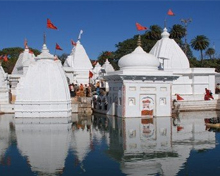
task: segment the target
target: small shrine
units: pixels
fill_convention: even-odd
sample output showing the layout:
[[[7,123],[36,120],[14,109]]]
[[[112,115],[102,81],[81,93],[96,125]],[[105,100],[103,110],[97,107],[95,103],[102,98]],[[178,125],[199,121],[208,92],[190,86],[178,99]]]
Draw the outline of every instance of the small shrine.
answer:
[[[109,85],[109,91],[107,97],[105,94],[107,101],[107,106],[103,106],[102,103],[104,101],[98,102],[94,108],[95,112],[97,108],[97,110],[106,111],[106,114],[111,115],[115,115],[121,117],[142,117],[165,116],[171,116],[171,105],[172,99],[171,97],[173,80],[177,79],[179,76],[174,76],[172,72],[158,69],[159,65],[159,60],[154,55],[146,53],[142,48],[140,42],[140,35],[139,37],[138,46],[133,52],[124,56],[120,59],[118,64],[121,70],[107,73],[104,77]]]
[[[29,49],[28,45],[26,43],[24,51],[20,54],[15,65],[13,69],[12,74],[17,75],[25,75],[29,66],[31,63],[35,62],[35,57],[36,57],[33,52]]]
[[[9,104],[9,85],[7,72],[6,74],[5,72],[2,66],[1,67],[2,61],[1,59],[0,61],[0,102],[1,102],[0,104]],[[0,110],[1,112],[1,107]]]
[[[90,60],[83,46],[80,42],[81,35],[80,34],[78,41],[77,40],[75,47],[74,45],[71,53],[67,58],[64,63],[63,69],[65,70],[66,74],[69,79],[69,83],[71,84],[73,84],[71,83],[80,85],[81,84],[85,85],[86,83],[88,86],[89,82],[89,71],[93,68]]]
[[[160,69],[166,71],[172,71],[174,75],[179,76],[179,78],[173,82],[172,91],[172,95],[179,94],[191,96],[197,95],[197,97],[193,99],[199,99],[203,100],[204,98],[205,88],[207,88],[213,92],[215,92],[215,68],[190,68],[189,60],[188,59],[183,51],[175,41],[175,40],[169,38],[170,33],[168,33],[166,28],[164,28],[162,35],[161,33],[162,38],[156,43],[149,53],[153,55],[159,59],[160,65]]]
[[[36,62],[31,63],[25,77],[21,77],[16,89],[16,93],[17,95],[15,103],[15,118],[20,119],[21,124],[24,118],[26,123],[35,121],[36,123],[40,123],[40,118],[47,118],[48,122],[46,123],[67,123],[70,121],[71,111],[71,103],[69,90],[66,77],[64,72],[62,68],[61,62],[52,55],[47,48],[46,44],[44,42],[42,50],[42,53],[35,58]],[[69,118],[63,118],[67,116]],[[29,117],[30,121],[27,120]],[[57,120],[53,119],[57,118]]]
[[[25,47],[23,52],[21,52],[19,56],[13,69],[11,74],[9,75],[9,79],[11,88],[12,98],[12,100],[13,104],[16,98],[16,92],[15,90],[19,81],[20,77],[21,77],[25,76],[29,66],[31,63],[35,62],[35,57],[36,57],[32,51],[29,48],[27,44],[27,40],[25,40]]]

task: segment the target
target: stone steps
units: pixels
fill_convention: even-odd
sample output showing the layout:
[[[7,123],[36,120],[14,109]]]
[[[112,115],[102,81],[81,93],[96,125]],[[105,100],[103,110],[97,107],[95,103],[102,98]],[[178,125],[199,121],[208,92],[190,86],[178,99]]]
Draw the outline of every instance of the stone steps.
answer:
[[[200,100],[184,100],[182,101],[177,101],[177,105],[178,104],[180,105],[179,110],[182,111],[193,111],[210,110],[220,110],[220,101],[218,100],[212,100],[208,101]]]
[[[91,115],[92,113],[92,107],[91,102],[92,98],[90,97],[73,97],[75,98],[71,98],[72,109],[72,113],[78,113],[82,114]]]
[[[0,113],[8,113],[6,114],[10,113],[14,113],[14,104],[0,104]]]

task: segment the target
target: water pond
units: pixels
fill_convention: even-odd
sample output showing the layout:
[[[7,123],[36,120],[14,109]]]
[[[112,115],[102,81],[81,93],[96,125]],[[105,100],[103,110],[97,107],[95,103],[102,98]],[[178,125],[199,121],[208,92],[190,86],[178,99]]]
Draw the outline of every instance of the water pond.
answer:
[[[84,175],[93,176],[100,175],[109,176],[134,175],[141,176],[146,175],[165,176],[200,175],[198,176],[216,175],[220,175],[220,134],[217,129],[206,128],[204,124],[204,118],[215,117],[219,116],[219,112],[211,111],[205,112],[186,112],[182,113],[175,119],[168,117],[159,117],[151,119],[141,118],[129,118],[125,119],[95,114],[91,116],[85,116],[73,114],[71,123],[67,124],[35,124],[17,123],[12,114],[0,115],[0,176],[56,176]]]

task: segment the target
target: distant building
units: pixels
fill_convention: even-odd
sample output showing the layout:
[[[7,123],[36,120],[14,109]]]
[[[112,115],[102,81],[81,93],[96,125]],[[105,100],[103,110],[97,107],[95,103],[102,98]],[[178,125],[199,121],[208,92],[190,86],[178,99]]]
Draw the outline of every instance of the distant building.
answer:
[[[69,83],[80,84],[88,84],[89,82],[89,71],[93,68],[90,60],[83,46],[80,42],[81,41],[77,41],[76,45],[77,46],[73,47],[71,54],[69,55],[64,63],[63,68],[64,69],[69,80]]]
[[[33,52],[29,49],[27,45],[26,44],[24,51],[21,53],[20,54],[17,60],[12,72],[9,76],[10,83],[11,87],[11,91],[13,99],[11,100],[14,102],[16,98],[16,93],[15,88],[16,88],[20,78],[21,77],[25,76],[29,66],[31,63],[35,62],[35,57],[36,57]]]
[[[7,79],[8,79],[8,75],[5,72],[1,65],[1,61],[2,62],[0,59],[0,103],[1,101],[0,106],[0,112],[1,110],[1,104],[8,104],[9,102],[9,87],[8,83],[9,83]]]
[[[175,41],[175,40],[169,38],[169,32],[168,34],[166,27],[161,35],[163,37],[156,43],[149,53],[152,54],[158,58],[160,62],[160,69],[164,70],[165,71],[172,71],[174,75],[180,76],[179,77],[179,78],[173,82],[172,91],[173,95],[177,94],[188,95],[200,95],[202,96],[197,96],[197,98],[202,99],[206,88],[210,89],[213,92],[215,92],[215,68],[190,68],[189,60],[188,59],[183,51]]]

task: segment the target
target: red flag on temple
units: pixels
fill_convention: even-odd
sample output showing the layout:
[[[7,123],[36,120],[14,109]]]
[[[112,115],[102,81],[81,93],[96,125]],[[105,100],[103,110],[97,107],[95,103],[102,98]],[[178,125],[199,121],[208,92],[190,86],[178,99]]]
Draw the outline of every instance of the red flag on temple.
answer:
[[[74,42],[71,38],[71,44],[74,46],[76,46],[76,42]]]
[[[89,78],[92,78],[93,76],[93,74],[90,70],[89,72]]]
[[[180,95],[176,94],[177,98],[177,100],[184,100]]]
[[[6,54],[3,58],[3,59],[6,63],[8,60],[8,58]]]
[[[47,19],[47,28],[52,29],[57,29],[57,27],[53,25],[53,23],[49,20],[51,19]]]
[[[169,11],[166,13],[170,16],[174,16],[175,15],[170,8]]]
[[[181,126],[177,126],[177,132],[181,131],[181,130],[185,128]]]
[[[141,25],[138,23],[136,23],[137,30],[139,31],[143,30],[147,30],[147,27],[145,27]]]
[[[56,42],[56,50],[62,50],[62,49]]]

